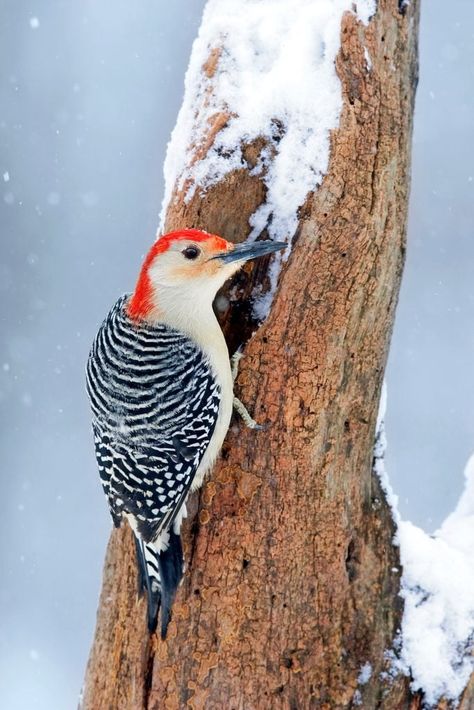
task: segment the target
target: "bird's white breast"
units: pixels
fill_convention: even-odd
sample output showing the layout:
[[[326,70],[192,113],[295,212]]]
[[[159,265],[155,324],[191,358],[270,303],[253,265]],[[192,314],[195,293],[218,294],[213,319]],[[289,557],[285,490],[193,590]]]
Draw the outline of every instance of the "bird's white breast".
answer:
[[[202,484],[203,478],[212,468],[219,454],[230,424],[233,406],[233,382],[228,351],[222,331],[216,320],[216,330],[213,334],[211,343],[200,342],[199,344],[207,356],[213,373],[220,388],[221,398],[217,422],[212,437],[200,464],[192,484],[192,490],[198,489]]]

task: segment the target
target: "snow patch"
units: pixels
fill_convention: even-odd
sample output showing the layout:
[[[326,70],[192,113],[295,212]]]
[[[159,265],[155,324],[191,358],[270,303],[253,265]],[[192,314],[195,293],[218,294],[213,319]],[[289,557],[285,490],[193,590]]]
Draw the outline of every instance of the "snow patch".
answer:
[[[387,404],[387,385],[384,379],[382,386],[381,395],[376,425],[376,434],[373,455],[373,467],[375,472],[378,476],[381,486],[392,512],[392,516],[395,523],[399,523],[400,517],[398,510],[398,497],[394,492],[389,480],[385,465],[384,459],[387,446],[387,442],[385,430],[385,419]]]
[[[230,172],[242,168],[262,176],[267,190],[266,199],[250,219],[251,239],[256,239],[266,227],[271,238],[291,241],[298,223],[297,213],[309,193],[321,184],[329,162],[330,132],[337,127],[342,106],[342,92],[335,68],[335,60],[339,50],[342,15],[355,10],[360,21],[366,23],[376,10],[375,0],[359,0],[356,5],[350,0],[294,0],[289,11],[288,0],[208,0],[198,36],[194,43],[185,81],[184,99],[168,148],[164,166],[165,190],[161,215],[161,228],[174,189],[185,190],[186,200],[190,200],[197,189],[203,191],[220,181]],[[260,138],[266,141],[255,166],[248,165],[242,147]],[[216,117],[222,117],[222,125],[208,148],[209,127],[216,123]],[[271,279],[274,290],[282,258],[274,257]],[[259,305],[260,316],[265,315],[272,297],[270,292]],[[201,149],[204,155],[195,160]]]
[[[426,707],[435,706],[441,697],[456,702],[474,670],[474,455],[470,459],[465,469],[466,485],[456,508],[445,520],[435,535],[430,535],[410,522],[402,520],[397,508],[397,498],[393,493],[384,464],[386,442],[383,422],[386,404],[386,387],[381,399],[374,452],[374,469],[379,476],[398,528],[395,541],[400,547],[400,557],[403,570],[401,595],[404,600],[404,613],[402,623],[402,644],[394,659],[394,668],[412,677],[412,691],[423,690]]]
[[[401,660],[407,672],[411,669],[413,690],[423,690],[428,705],[435,705],[442,696],[455,701],[464,689],[474,668],[474,658],[472,654],[474,627],[474,546],[469,557],[461,550],[460,539],[451,544],[443,538],[442,528],[435,536],[430,536],[408,521],[403,521],[399,527],[398,536],[403,567],[402,590],[405,606],[402,627],[403,642]]]
[[[376,437],[384,426],[384,422],[386,414],[387,408],[387,384],[384,378],[382,385],[380,398],[378,411],[376,423]]]
[[[432,537],[408,521],[402,521],[399,525],[398,536],[403,567],[402,594],[405,601],[405,609],[402,627],[403,638],[402,661],[410,668],[414,679],[412,685],[413,690],[423,689],[427,703],[434,705],[441,696],[455,701],[464,689],[474,668],[474,456],[470,457],[465,470],[466,483],[464,491],[455,510],[447,517],[438,531]]]
[[[373,670],[371,664],[367,661],[362,667],[359,674],[357,681],[359,685],[363,685],[367,684],[372,676]]]
[[[372,63],[370,55],[367,48],[365,46],[364,51],[364,56],[367,70],[370,71],[372,68]]]

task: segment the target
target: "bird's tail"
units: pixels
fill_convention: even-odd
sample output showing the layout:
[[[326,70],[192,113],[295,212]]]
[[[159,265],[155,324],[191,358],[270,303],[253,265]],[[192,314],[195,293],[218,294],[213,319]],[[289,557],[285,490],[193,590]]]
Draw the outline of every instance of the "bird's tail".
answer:
[[[147,618],[149,630],[151,634],[156,630],[159,610],[161,606],[161,638],[165,639],[169,622],[171,617],[171,611],[176,592],[183,575],[183,555],[180,535],[172,530],[166,533],[167,541],[163,536],[159,542],[144,543],[141,539],[135,538],[139,573],[139,595],[146,591],[148,608]]]

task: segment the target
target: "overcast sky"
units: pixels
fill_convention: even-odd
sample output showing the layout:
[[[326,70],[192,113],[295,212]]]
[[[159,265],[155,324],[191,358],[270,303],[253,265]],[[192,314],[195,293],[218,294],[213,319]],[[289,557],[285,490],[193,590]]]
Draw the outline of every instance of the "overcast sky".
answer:
[[[2,409],[2,492],[0,609],[0,706],[6,710],[59,710],[75,708],[94,625],[104,552],[111,524],[99,486],[91,442],[88,407],[84,393],[83,370],[90,342],[106,311],[121,293],[131,290],[143,255],[154,237],[162,195],[162,166],[166,144],[180,104],[185,69],[203,5],[199,0],[145,0],[131,4],[128,0],[23,2],[3,0],[0,17],[0,218],[2,241],[0,268],[1,311],[0,402]],[[472,276],[474,271],[473,223],[474,7],[469,0],[453,0],[448,11],[441,0],[424,2],[421,32],[421,71],[416,113],[408,256],[388,370],[388,468],[404,516],[433,531],[460,496],[463,465],[474,448],[474,349]]]

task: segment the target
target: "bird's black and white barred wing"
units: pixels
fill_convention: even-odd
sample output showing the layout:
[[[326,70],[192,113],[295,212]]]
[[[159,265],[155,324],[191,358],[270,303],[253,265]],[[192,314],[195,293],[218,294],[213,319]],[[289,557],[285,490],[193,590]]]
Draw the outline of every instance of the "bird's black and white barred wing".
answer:
[[[187,336],[163,325],[151,326],[132,322],[123,310],[127,297],[122,297],[114,307],[100,329],[92,347],[87,366],[87,385],[92,409],[96,454],[101,478],[115,524],[119,525],[122,517],[126,515],[143,541],[150,542],[169,529],[183,504],[197,470],[212,437],[217,419],[220,401],[220,390],[204,354]]]

